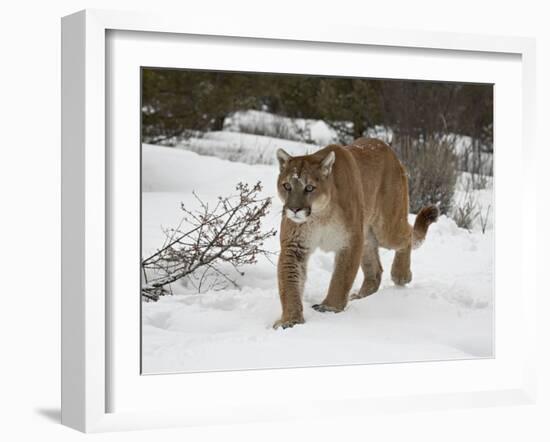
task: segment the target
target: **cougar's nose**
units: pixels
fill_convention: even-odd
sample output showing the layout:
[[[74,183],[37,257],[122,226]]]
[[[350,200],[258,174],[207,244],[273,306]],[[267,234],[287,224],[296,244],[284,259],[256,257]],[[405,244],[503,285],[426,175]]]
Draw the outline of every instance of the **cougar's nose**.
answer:
[[[289,207],[289,211],[290,209],[293,213],[297,214],[301,209],[302,208],[296,207]]]

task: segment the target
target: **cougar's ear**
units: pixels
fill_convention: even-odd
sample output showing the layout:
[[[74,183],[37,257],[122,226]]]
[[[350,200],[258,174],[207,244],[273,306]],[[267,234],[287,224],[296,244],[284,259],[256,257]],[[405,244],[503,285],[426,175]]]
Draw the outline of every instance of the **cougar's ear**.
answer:
[[[335,155],[334,151],[330,151],[322,161],[321,164],[321,168],[322,174],[327,178],[330,174],[335,161]]]
[[[276,151],[276,156],[279,163],[280,169],[282,171],[286,164],[291,158],[291,157],[287,152],[280,148]]]

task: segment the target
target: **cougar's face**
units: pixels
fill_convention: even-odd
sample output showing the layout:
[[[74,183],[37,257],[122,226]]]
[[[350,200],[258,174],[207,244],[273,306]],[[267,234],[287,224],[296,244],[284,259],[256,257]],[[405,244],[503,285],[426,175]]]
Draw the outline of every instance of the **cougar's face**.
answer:
[[[278,179],[278,192],[283,204],[283,215],[295,223],[300,224],[306,222],[312,214],[320,212],[328,205],[330,198],[327,179],[331,172],[335,157],[334,152],[330,152],[324,159],[312,155],[297,157],[292,157],[280,148],[277,154],[280,167],[280,173]]]

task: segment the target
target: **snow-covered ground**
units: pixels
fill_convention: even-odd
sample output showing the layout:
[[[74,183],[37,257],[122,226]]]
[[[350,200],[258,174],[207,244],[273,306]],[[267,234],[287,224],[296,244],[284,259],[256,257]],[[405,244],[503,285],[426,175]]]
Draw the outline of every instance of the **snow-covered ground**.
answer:
[[[351,302],[345,312],[337,314],[316,312],[309,306],[322,300],[326,292],[333,267],[333,255],[319,251],[311,258],[304,298],[306,324],[285,330],[273,330],[272,325],[280,314],[275,265],[265,259],[245,269],[245,275],[238,280],[241,288],[197,294],[180,282],[173,285],[174,296],[165,296],[155,303],[143,303],[142,345],[143,371],[147,373],[373,363],[491,357],[493,353],[493,245],[492,221],[486,235],[474,228],[471,233],[457,227],[451,219],[442,216],[438,223],[432,226],[427,239],[421,248],[412,253],[413,282],[405,288],[395,287],[388,276],[393,252],[381,249],[381,257],[385,271],[379,292],[367,298]],[[164,238],[161,228],[176,226],[181,219],[180,202],[193,205],[192,190],[208,201],[231,192],[238,181],[255,182],[261,179],[266,195],[275,195],[277,168],[273,165],[252,165],[199,154],[186,150],[143,145],[143,197],[142,201],[143,253],[146,257],[161,245]],[[276,198],[263,228],[278,227],[282,204]],[[481,190],[479,200],[491,202],[492,190]],[[265,245],[272,250],[278,251],[278,238],[274,237]],[[277,140],[280,146],[294,152],[289,141]],[[360,287],[362,275],[360,271],[353,287]]]

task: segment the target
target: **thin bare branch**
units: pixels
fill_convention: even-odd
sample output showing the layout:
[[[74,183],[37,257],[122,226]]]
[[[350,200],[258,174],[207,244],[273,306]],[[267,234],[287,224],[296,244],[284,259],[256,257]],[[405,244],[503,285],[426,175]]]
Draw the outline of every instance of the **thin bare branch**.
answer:
[[[163,288],[185,277],[200,292],[206,285],[210,288],[221,287],[221,281],[225,281],[238,288],[238,282],[228,274],[228,270],[239,276],[243,275],[242,266],[256,263],[259,256],[267,256],[273,254],[263,248],[264,241],[276,234],[275,230],[262,231],[261,222],[268,213],[271,203],[271,198],[260,198],[262,187],[260,181],[253,186],[239,182],[236,187],[237,193],[226,197],[218,197],[217,203],[212,205],[206,202],[193,192],[198,204],[197,210],[191,210],[181,203],[181,209],[185,216],[176,229],[164,229],[165,240],[162,248],[141,262],[146,284],[142,292],[149,301],[167,293]],[[189,227],[188,231],[183,231],[184,220]]]

